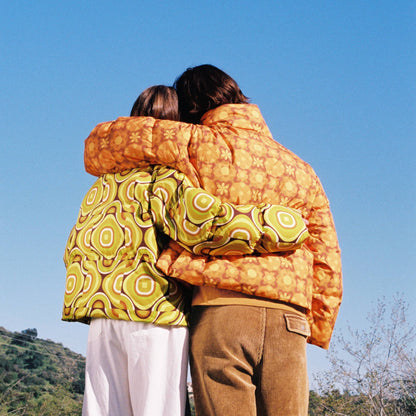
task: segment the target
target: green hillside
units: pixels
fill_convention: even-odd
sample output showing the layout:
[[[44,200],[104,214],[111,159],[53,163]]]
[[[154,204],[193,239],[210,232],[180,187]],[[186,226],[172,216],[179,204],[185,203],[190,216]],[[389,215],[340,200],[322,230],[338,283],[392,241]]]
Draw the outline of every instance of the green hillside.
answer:
[[[37,339],[37,329],[30,329],[20,332],[10,332],[0,326],[0,416],[9,415],[30,416],[34,415],[53,416],[77,416],[81,414],[84,380],[85,358],[81,355],[73,352],[61,344],[48,340]]]

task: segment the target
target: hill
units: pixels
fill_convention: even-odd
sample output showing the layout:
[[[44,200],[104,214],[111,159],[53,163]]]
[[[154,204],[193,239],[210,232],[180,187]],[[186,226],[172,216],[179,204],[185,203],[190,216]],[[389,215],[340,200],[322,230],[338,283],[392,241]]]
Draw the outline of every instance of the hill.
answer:
[[[20,332],[11,332],[0,326],[0,416],[7,415],[32,416],[36,415],[51,416],[79,416],[81,413],[84,384],[84,378],[85,358],[81,355],[73,352],[61,344],[49,340],[37,339],[37,329],[30,329]]]

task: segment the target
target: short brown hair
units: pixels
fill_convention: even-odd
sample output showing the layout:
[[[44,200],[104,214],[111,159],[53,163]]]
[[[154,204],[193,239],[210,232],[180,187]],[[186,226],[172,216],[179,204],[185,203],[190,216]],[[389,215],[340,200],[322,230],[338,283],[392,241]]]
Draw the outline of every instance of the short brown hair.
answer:
[[[212,109],[224,104],[235,104],[248,103],[248,99],[241,91],[236,81],[223,71],[212,65],[206,64],[187,69],[187,70],[175,80],[174,86],[178,94],[180,115],[182,121],[198,124],[203,114]]]
[[[148,88],[142,92],[136,100],[131,111],[130,116],[149,116],[160,119],[174,120],[178,121],[180,120],[179,113],[178,98],[175,88],[162,85],[157,85]]]

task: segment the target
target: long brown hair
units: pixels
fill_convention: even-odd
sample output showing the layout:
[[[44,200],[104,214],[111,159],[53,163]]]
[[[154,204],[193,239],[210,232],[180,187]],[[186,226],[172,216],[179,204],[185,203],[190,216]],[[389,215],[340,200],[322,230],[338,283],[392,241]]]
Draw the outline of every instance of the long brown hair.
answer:
[[[200,122],[202,115],[208,111],[224,104],[235,104],[248,103],[248,99],[241,91],[236,81],[223,71],[212,65],[206,64],[187,69],[187,70],[175,80],[174,86],[177,92],[179,100],[179,108],[182,121],[196,124]]]
[[[142,92],[136,100],[131,111],[130,116],[149,116],[160,119],[174,120],[178,121],[180,119],[179,115],[178,98],[175,88],[162,85],[157,85],[148,88]]]

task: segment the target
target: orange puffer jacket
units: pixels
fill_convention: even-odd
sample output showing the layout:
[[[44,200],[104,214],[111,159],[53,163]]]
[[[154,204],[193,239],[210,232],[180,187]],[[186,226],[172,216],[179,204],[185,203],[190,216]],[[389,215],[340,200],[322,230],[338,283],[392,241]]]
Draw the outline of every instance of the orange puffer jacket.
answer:
[[[324,348],[328,348],[342,296],[342,283],[340,250],[328,200],[317,176],[311,167],[290,151],[273,139],[257,106],[252,104],[226,104],[206,113],[201,120],[203,126],[146,117],[122,118],[98,125],[86,140],[85,155],[86,170],[95,176],[149,164],[161,164],[171,166],[185,173],[193,182],[225,201],[237,204],[256,204],[262,202],[284,205],[298,210],[309,222],[308,228],[310,236],[302,248],[293,253],[284,255],[235,256],[230,258],[214,257],[203,258],[172,248],[167,250],[157,265],[170,276],[184,279],[196,285],[206,285],[232,290],[276,300],[305,308],[312,332],[307,341]]]

